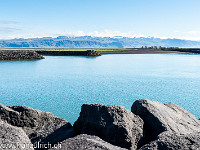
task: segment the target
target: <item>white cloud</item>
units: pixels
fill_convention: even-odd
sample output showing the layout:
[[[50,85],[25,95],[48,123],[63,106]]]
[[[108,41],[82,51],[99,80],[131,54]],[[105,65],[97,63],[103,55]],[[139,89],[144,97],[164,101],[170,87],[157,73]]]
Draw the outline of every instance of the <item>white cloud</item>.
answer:
[[[82,31],[82,30],[74,32],[53,33],[42,33],[24,34],[13,34],[15,30],[16,31],[20,29],[4,27],[0,27],[0,33],[8,33],[6,34],[0,34],[0,39],[10,39],[19,38],[23,38],[27,39],[28,38],[37,38],[48,37],[52,37],[54,38],[60,36],[83,36],[103,37],[112,37],[110,38],[116,37],[114,38],[121,37],[128,37],[132,38],[137,37],[152,37],[164,39],[170,38],[174,39],[173,38],[181,39],[190,40],[200,41],[200,31],[193,30],[189,31],[182,31],[176,30],[170,33],[168,34],[170,35],[163,35],[154,33],[156,34],[154,35],[146,35],[141,33],[129,32],[124,32],[108,30],[105,30],[101,32],[100,31],[86,32]]]
[[[183,31],[175,30],[174,33],[173,37],[170,38],[176,38],[180,39],[191,40],[200,41],[200,30],[195,30]]]
[[[194,30],[190,31],[189,31],[186,33],[193,35],[200,35],[200,31]]]
[[[128,32],[128,33],[117,31],[105,30],[101,32],[97,31],[89,32],[85,32],[80,30],[80,31],[75,32],[63,33],[54,33],[38,34],[28,34],[12,35],[7,35],[3,37],[0,36],[1,39],[5,39],[22,38],[34,38],[51,37],[55,37],[53,38],[60,36],[70,36],[75,37],[80,36],[84,36],[101,37],[112,37],[110,38],[117,37],[128,37],[132,38],[137,37],[148,37],[143,34],[137,34],[133,32]]]
[[[125,33],[127,32],[113,31],[109,30],[105,30],[101,32],[97,31],[89,32],[87,33],[83,31],[71,32],[64,35],[73,36],[87,36],[102,37],[121,37],[119,36],[124,37],[132,37],[130,38],[137,37],[147,37],[143,34],[138,34],[133,32],[129,32]]]

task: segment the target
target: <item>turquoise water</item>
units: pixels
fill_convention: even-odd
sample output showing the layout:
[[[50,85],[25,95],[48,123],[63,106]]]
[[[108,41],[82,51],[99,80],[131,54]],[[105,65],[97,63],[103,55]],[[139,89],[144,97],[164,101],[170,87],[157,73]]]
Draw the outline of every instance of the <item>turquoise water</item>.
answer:
[[[145,98],[161,102],[173,102],[183,107],[194,114],[198,119],[200,115],[200,55],[190,54],[136,54],[132,55],[104,55],[100,57],[59,56],[44,56],[47,59],[35,61],[0,61],[0,103],[7,105],[25,105],[39,110],[51,112],[57,116],[64,118],[72,123],[78,118],[82,103],[96,103],[116,105],[122,105],[129,109],[130,109],[133,102],[138,99]]]

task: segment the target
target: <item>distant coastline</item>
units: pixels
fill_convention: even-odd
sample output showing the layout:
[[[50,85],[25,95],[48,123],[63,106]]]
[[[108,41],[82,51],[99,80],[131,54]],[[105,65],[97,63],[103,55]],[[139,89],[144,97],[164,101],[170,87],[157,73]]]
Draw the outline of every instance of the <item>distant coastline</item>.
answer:
[[[0,60],[25,60],[36,59],[40,59],[45,58],[41,55],[61,56],[100,56],[106,54],[157,54],[176,53],[200,53],[200,49],[196,48],[176,48],[170,47],[172,48],[158,47],[160,48],[154,47],[149,47],[147,48],[129,48],[105,49],[102,48],[98,49],[55,49],[33,48],[29,49],[25,48],[8,48],[0,49]]]
[[[101,54],[156,54],[171,53],[190,53],[188,52],[184,52],[173,50],[166,50],[152,49],[139,49],[137,50],[129,50],[123,51],[125,50],[119,51],[100,51]]]
[[[56,38],[51,37],[35,38],[30,38],[26,39],[22,38],[18,39],[8,39],[6,40],[0,39],[0,48],[53,48],[91,48],[122,48],[138,48],[144,46],[148,46],[146,47],[153,46],[176,47],[187,48],[192,48],[196,47],[196,48],[200,47],[200,41],[195,41],[179,39],[163,39],[151,37],[138,37],[133,38],[117,36],[118,37],[105,37],[81,36],[73,37],[63,36],[59,36]]]

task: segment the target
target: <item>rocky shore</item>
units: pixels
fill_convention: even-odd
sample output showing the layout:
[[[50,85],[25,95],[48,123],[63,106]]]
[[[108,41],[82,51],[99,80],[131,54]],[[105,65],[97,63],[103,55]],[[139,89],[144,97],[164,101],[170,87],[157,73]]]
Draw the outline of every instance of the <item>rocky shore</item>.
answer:
[[[196,150],[200,149],[200,120],[196,119],[194,115],[177,105],[172,103],[162,103],[145,99],[135,100],[130,111],[122,106],[93,104],[83,104],[81,110],[79,117],[73,126],[64,119],[58,118],[51,113],[37,110],[24,106],[5,106],[0,103],[0,149],[16,149],[20,150],[47,149],[54,150],[52,149],[69,150],[83,150],[87,149],[92,150],[96,149],[99,150],[123,150],[128,149],[135,150],[137,149],[144,150]]]
[[[94,50],[80,51],[52,51],[54,50],[48,51],[47,50],[39,51],[37,50],[36,52],[42,55],[46,55],[59,56],[101,56],[101,53],[98,52]]]
[[[32,60],[43,59],[44,57],[39,54],[38,53],[34,51],[24,50],[0,50],[0,60]]]

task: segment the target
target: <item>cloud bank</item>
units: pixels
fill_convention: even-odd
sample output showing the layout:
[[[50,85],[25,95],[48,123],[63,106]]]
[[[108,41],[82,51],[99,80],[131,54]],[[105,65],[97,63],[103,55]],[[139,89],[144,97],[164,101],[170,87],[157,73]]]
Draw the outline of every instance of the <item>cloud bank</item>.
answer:
[[[124,32],[108,30],[101,31],[85,32],[81,30],[75,32],[71,32],[53,33],[37,33],[27,34],[29,33],[23,34],[14,34],[15,31],[19,31],[20,29],[9,27],[0,27],[0,33],[8,33],[7,35],[5,34],[0,34],[0,39],[6,39],[23,38],[27,39],[28,38],[34,38],[51,37],[55,38],[59,36],[63,36],[74,37],[83,36],[102,37],[106,37],[117,38],[124,37],[133,38],[146,37],[144,38],[151,37],[165,39],[169,38],[173,39],[175,38],[180,39],[191,40],[200,41],[200,31],[196,30],[184,31],[175,30],[177,31],[172,31],[172,33],[175,33],[170,36],[158,36],[160,35],[155,36],[147,35],[142,33],[130,32]]]
[[[86,36],[101,37],[112,37],[110,38],[117,37],[127,37],[131,38],[138,37],[147,37],[143,34],[131,32],[126,32],[128,33],[117,31],[105,30],[101,32],[97,31],[87,33],[83,31],[71,32],[66,34],[66,35],[71,36]]]

